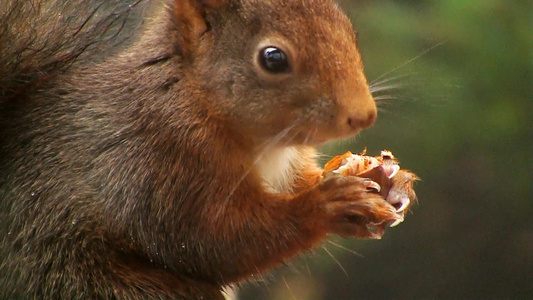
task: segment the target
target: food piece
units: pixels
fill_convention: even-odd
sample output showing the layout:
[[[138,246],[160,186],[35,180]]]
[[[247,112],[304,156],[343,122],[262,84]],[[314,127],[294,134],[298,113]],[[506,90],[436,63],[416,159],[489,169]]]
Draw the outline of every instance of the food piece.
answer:
[[[393,227],[403,222],[405,214],[413,201],[416,201],[416,195],[413,188],[413,183],[419,179],[415,174],[405,170],[400,170],[399,164],[392,152],[387,150],[381,151],[381,155],[372,157],[365,155],[366,150],[360,154],[355,154],[348,152],[333,158],[325,165],[323,175],[324,180],[337,176],[355,176],[370,179],[365,183],[370,191],[378,193],[389,203],[395,208],[400,218],[396,220],[385,220],[379,224],[367,224],[375,227],[380,235],[383,233],[384,228],[387,224]]]
[[[342,155],[336,156],[326,163],[323,174],[325,179],[326,179],[335,174],[343,176],[353,176],[366,177],[361,175],[377,167],[384,165],[391,166],[389,177],[393,177],[399,169],[398,163],[390,151],[385,150],[382,151],[380,156],[373,157],[364,155],[366,151],[359,155],[354,154],[349,151]]]

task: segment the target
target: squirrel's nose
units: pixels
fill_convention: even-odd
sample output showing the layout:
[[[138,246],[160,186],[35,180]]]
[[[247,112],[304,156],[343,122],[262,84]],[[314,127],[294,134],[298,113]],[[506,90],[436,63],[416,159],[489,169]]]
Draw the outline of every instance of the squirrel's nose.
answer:
[[[348,116],[347,118],[347,122],[348,126],[352,128],[353,130],[357,130],[371,126],[375,121],[377,118],[377,110],[373,109],[366,111],[366,115],[365,117],[364,113],[355,115],[353,116]]]
[[[348,99],[342,99],[345,101],[339,101],[338,113],[339,113],[338,123],[339,129],[348,133],[353,132],[357,132],[360,130],[370,126],[376,121],[377,115],[377,108],[374,99],[370,93],[365,93],[362,95],[360,94],[354,97],[353,96]]]

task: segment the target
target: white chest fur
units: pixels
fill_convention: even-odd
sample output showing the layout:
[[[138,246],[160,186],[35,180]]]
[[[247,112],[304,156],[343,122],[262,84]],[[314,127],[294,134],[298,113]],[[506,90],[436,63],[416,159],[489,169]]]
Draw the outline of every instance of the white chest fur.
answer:
[[[268,192],[275,193],[291,193],[294,182],[301,173],[300,172],[302,163],[301,160],[301,154],[296,147],[284,147],[270,150],[262,154],[259,158],[256,164],[256,170],[261,177]]]

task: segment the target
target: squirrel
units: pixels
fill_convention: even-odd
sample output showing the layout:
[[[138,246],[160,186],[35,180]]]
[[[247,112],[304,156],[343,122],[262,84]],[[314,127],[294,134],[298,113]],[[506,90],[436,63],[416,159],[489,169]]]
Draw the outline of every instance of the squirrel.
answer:
[[[370,237],[367,224],[399,219],[397,211],[383,196],[368,191],[369,180],[356,177],[323,179],[314,148],[328,141],[350,137],[374,123],[378,113],[367,83],[352,23],[333,0],[236,0],[86,1],[6,0],[0,6],[0,298],[84,299],[223,299],[222,289],[283,264],[293,257],[314,248],[330,234],[352,237]]]

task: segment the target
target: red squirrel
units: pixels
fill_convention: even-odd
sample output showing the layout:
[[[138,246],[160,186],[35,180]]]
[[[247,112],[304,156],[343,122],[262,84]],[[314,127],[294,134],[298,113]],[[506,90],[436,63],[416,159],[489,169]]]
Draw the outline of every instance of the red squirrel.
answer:
[[[330,234],[355,237],[370,237],[367,224],[400,219],[396,209],[380,195],[368,191],[369,180],[356,177],[323,179],[314,147],[329,141],[349,137],[374,123],[378,112],[365,77],[351,22],[333,0],[168,0],[151,3],[140,1],[73,1],[60,4],[43,0],[6,0],[0,4],[0,235],[0,296],[4,298],[75,299],[223,299],[222,288],[267,271],[316,246]],[[129,19],[144,14],[141,27],[128,25]],[[136,34],[124,37],[125,29]]]

